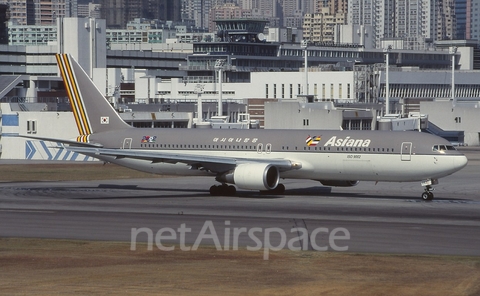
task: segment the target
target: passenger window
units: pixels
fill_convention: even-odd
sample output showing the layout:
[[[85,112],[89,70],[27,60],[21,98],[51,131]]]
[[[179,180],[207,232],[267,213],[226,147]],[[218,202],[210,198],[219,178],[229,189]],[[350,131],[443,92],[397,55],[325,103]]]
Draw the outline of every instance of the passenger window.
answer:
[[[269,143],[267,143],[265,147],[266,153],[271,153],[272,149],[272,145]]]

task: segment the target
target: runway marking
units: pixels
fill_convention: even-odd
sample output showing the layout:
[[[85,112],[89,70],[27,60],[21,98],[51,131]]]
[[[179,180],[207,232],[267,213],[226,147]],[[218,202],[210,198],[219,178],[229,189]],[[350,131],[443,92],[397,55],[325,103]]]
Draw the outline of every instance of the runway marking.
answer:
[[[434,203],[439,203],[458,204],[480,204],[480,201],[464,200],[455,200],[451,199],[453,200],[434,200],[430,201],[416,200],[406,200],[407,202],[422,203],[427,203],[425,204]]]
[[[22,210],[10,209],[12,210],[6,209],[0,209],[0,212],[7,212],[24,213],[55,213],[55,211],[43,210]]]

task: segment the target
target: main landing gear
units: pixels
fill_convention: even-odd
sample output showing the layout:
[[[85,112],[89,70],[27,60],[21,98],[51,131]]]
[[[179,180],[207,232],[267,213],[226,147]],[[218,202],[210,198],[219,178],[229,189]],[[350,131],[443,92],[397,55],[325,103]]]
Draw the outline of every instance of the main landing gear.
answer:
[[[433,192],[430,192],[434,190],[435,189],[431,186],[438,184],[438,179],[427,179],[427,180],[422,182],[422,186],[425,186],[424,191],[421,196],[423,200],[428,201],[429,201],[433,200],[434,196]]]
[[[233,196],[236,194],[236,190],[235,186],[231,185],[224,184],[220,185],[212,185],[210,188],[210,195],[215,196]],[[263,194],[272,194],[276,195],[283,194],[285,191],[285,187],[282,183],[278,184],[276,188],[271,190],[261,190],[260,193]]]
[[[222,196],[220,195],[229,196],[234,196],[236,193],[236,189],[234,186],[225,184],[221,184],[223,185],[212,185],[210,188],[210,195],[215,196]]]
[[[275,195],[280,195],[284,193],[285,191],[285,186],[281,183],[279,183],[276,188],[275,188],[271,190],[261,190],[260,193],[264,195],[272,194]]]

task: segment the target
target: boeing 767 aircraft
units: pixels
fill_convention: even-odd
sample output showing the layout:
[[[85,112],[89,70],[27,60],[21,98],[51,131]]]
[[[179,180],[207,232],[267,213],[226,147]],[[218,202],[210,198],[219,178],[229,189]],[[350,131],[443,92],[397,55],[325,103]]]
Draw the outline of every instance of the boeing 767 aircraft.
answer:
[[[432,185],[438,184],[438,179],[450,175],[466,166],[467,158],[459,152],[446,140],[437,136],[413,131],[403,132],[396,131],[268,130],[184,129],[134,128],[124,122],[75,60],[68,54],[58,54],[56,58],[72,107],[79,134],[76,140],[63,140],[37,137],[37,139],[62,142],[68,150],[141,171],[160,174],[211,175],[221,184],[210,186],[211,195],[235,195],[236,189],[232,184],[241,189],[258,190],[281,194],[286,188],[279,181],[284,178],[317,180],[326,186],[355,186],[360,181],[377,181],[400,182],[422,181],[424,191],[421,196],[424,200],[433,200]]]

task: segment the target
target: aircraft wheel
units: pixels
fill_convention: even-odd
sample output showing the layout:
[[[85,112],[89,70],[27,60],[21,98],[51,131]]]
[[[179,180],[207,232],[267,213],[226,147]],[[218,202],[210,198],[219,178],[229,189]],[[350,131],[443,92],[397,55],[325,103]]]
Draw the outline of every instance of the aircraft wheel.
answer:
[[[260,194],[270,195],[283,194],[285,191],[285,187],[282,183],[278,184],[276,188],[271,190],[262,190],[261,189]]]
[[[429,197],[429,200],[433,200],[434,196],[435,195],[431,192],[428,193]]]
[[[218,186],[214,185],[213,184],[210,188],[210,195],[215,196],[219,195],[220,190]]]
[[[230,185],[226,188],[225,192],[226,194],[226,195],[230,196],[234,196],[236,193],[236,188],[234,186]]]
[[[282,184],[280,183],[273,191],[277,194],[283,194],[285,192],[285,188],[284,184]]]
[[[222,185],[218,186],[216,185],[212,185],[210,188],[210,195],[215,196],[219,196],[223,195],[232,196],[236,194],[236,189],[234,186],[230,185]]]
[[[434,194],[431,192],[427,192],[427,191],[423,193],[422,194],[422,199],[426,201],[429,201],[433,199],[434,198]]]
[[[428,200],[429,196],[428,197],[428,192],[423,192],[421,196],[423,200],[426,200],[424,201]]]

